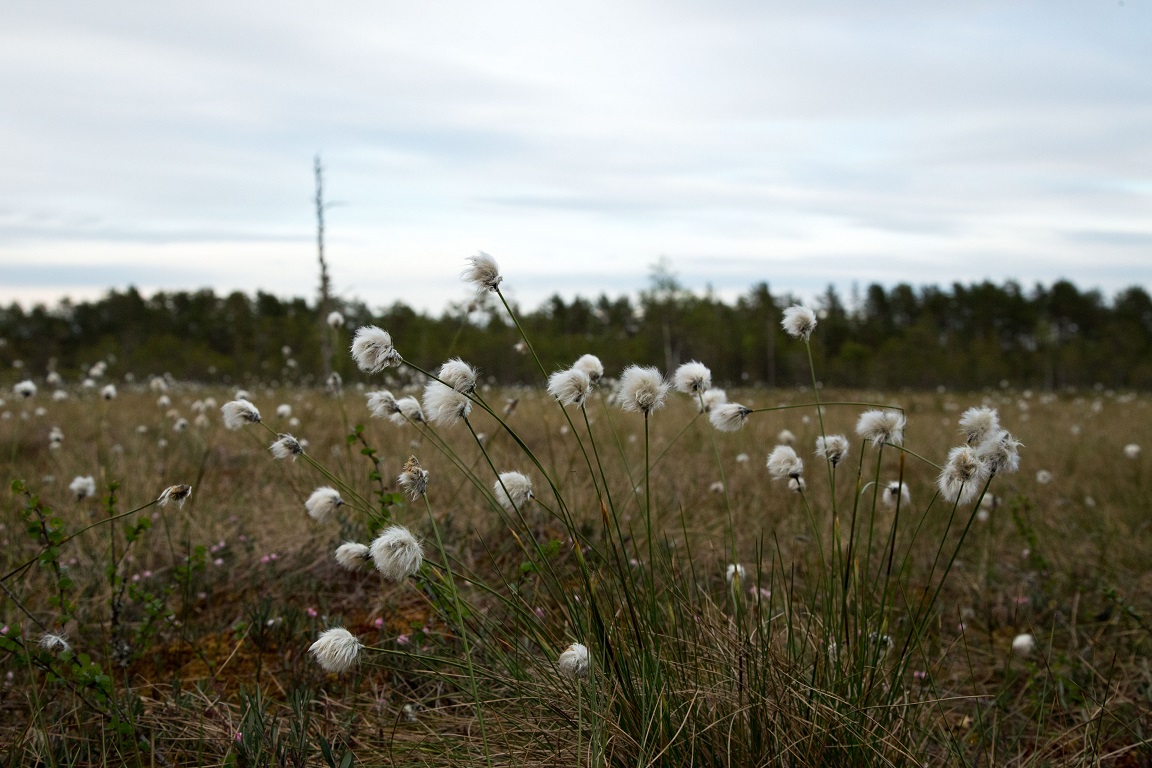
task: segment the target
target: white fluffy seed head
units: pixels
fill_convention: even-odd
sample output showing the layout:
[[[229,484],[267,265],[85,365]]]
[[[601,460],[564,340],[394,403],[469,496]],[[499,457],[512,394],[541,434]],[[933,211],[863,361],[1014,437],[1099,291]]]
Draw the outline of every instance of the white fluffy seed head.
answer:
[[[442,382],[461,394],[469,394],[474,392],[476,388],[478,373],[476,369],[458,358],[454,358],[442,364],[438,377]]]
[[[319,522],[324,522],[333,515],[345,503],[336,489],[324,486],[315,489],[305,503],[305,507],[308,515]]]
[[[674,385],[679,392],[690,395],[699,395],[711,388],[711,371],[704,365],[696,360],[680,365],[676,370],[673,377]]]
[[[346,542],[337,548],[334,555],[338,563],[347,570],[356,570],[366,563],[371,559],[370,551],[368,546],[359,543],[351,542]]]
[[[419,401],[415,397],[409,396],[400,399],[396,401],[398,412],[391,417],[391,421],[399,426],[410,423],[426,423],[425,417]]]
[[[96,484],[93,476],[76,476],[69,485],[70,490],[76,497],[78,501],[96,495]]]
[[[548,393],[562,405],[566,407],[572,405],[582,407],[585,403],[592,390],[592,380],[585,371],[575,368],[553,373],[549,378],[547,388]]]
[[[1020,442],[1006,430],[1001,429],[994,435],[988,437],[977,447],[977,455],[985,465],[989,475],[993,475],[1016,472],[1019,468],[1020,459],[1019,454]]]
[[[1125,446],[1123,450],[1125,457],[1131,460],[1135,460],[1139,458],[1141,451],[1141,446],[1134,443],[1132,443]]]
[[[816,455],[826,459],[835,467],[848,454],[850,446],[847,436],[840,434],[835,435],[821,436],[816,438]]]
[[[781,325],[788,334],[795,338],[801,338],[808,341],[817,324],[817,319],[814,312],[809,308],[799,305],[795,305],[784,309]]]
[[[366,373],[377,373],[390,366],[397,366],[403,361],[400,355],[394,348],[392,339],[389,333],[375,326],[364,326],[357,329],[351,347],[351,353],[359,368]]]
[[[116,398],[118,393],[115,384],[110,383],[101,388],[101,397],[106,400],[112,400]]]
[[[407,528],[397,525],[393,525],[382,532],[372,543],[369,549],[377,569],[387,580],[398,582],[418,572],[423,561],[423,551],[421,545]]]
[[[589,655],[587,647],[579,643],[572,643],[565,651],[560,654],[558,661],[558,667],[561,675],[573,680],[587,677],[589,670]]]
[[[602,378],[604,371],[602,363],[597,356],[590,354],[584,354],[573,364],[573,368],[582,371],[588,375],[592,383],[595,384]]]
[[[709,413],[715,408],[728,402],[727,395],[724,389],[711,388],[704,392],[700,399],[700,406],[703,412]]]
[[[356,637],[343,628],[332,628],[322,632],[318,638],[309,648],[319,665],[327,672],[338,674],[345,672],[357,662],[362,645]]]
[[[64,634],[52,633],[46,632],[41,637],[39,641],[40,647],[51,653],[63,653],[72,649]]]
[[[279,438],[270,445],[270,450],[276,459],[295,458],[304,452],[300,442],[293,435],[281,433],[276,436]]]
[[[769,455],[767,461],[767,468],[774,479],[782,479],[786,477],[795,479],[800,477],[803,471],[803,462],[791,446],[777,445]]]
[[[18,395],[24,398],[29,398],[35,395],[37,391],[37,386],[32,380],[24,380],[17,383],[13,386],[13,392]]]
[[[276,414],[278,418],[286,419],[291,417],[292,413],[292,406],[287,403],[283,403],[278,405],[276,410]]]
[[[376,418],[390,418],[399,413],[399,408],[397,404],[397,400],[391,392],[386,390],[380,390],[367,393],[366,398],[368,407],[372,416]]]
[[[632,365],[624,370],[620,379],[618,398],[623,411],[641,412],[647,415],[663,406],[669,387],[656,367],[643,367]]]
[[[237,399],[226,403],[220,408],[225,426],[231,430],[241,429],[248,424],[261,422],[259,410],[250,402],[246,399]]]
[[[1027,656],[1033,653],[1036,647],[1036,642],[1034,637],[1030,634],[1020,634],[1015,637],[1012,642],[1012,651],[1019,656]]]
[[[471,412],[472,402],[464,395],[443,383],[433,380],[425,386],[423,408],[429,421],[436,425],[451,426],[468,417]]]
[[[728,564],[726,571],[726,580],[728,584],[732,584],[735,579],[742,583],[746,577],[746,568],[741,564]]]
[[[420,466],[418,459],[414,456],[410,456],[398,478],[398,483],[401,489],[405,491],[413,501],[426,493],[429,477],[429,473]]]
[[[510,512],[523,508],[525,504],[533,498],[531,479],[521,473],[515,471],[500,473],[498,480],[494,483],[493,491],[496,498],[503,507]]]
[[[481,251],[467,259],[467,267],[462,273],[462,279],[472,284],[479,292],[496,291],[503,278],[500,274],[499,266],[493,256]]]
[[[937,482],[941,494],[948,501],[958,503],[968,503],[979,493],[988,477],[988,468],[974,449],[966,445],[952,449]]]
[[[872,410],[862,413],[856,424],[856,433],[861,437],[872,442],[875,447],[885,444],[897,445],[902,443],[903,435],[903,430],[906,424],[906,419],[900,412],[892,410]]]
[[[334,329],[340,329],[345,323],[344,316],[338,311],[331,311],[327,317],[327,322],[330,327]]]
[[[787,429],[782,429],[777,435],[777,443],[783,445],[794,445],[796,441],[796,437],[794,433]]]
[[[192,490],[191,485],[182,484],[166,487],[157,500],[159,507],[164,507],[171,501],[175,501],[182,507],[185,501],[190,497]]]
[[[751,412],[749,408],[737,403],[725,403],[712,407],[709,413],[709,420],[713,427],[719,431],[732,432],[737,431],[744,427]]]
[[[882,494],[882,500],[885,505],[892,508],[896,508],[898,503],[902,507],[908,507],[911,503],[911,499],[907,484],[897,480],[889,482],[885,487]]]
[[[968,408],[959,419],[960,430],[968,445],[977,446],[1000,431],[999,417],[997,410],[986,406]]]

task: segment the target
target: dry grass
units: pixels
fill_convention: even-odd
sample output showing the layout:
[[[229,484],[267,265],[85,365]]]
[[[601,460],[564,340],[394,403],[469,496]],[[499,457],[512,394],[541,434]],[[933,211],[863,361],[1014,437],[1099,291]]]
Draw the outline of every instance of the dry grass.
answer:
[[[811,628],[828,618],[816,587],[825,576],[816,549],[833,547],[825,469],[811,453],[819,428],[813,409],[756,414],[738,434],[715,433],[681,395],[652,419],[654,526],[674,579],[668,593],[692,620],[668,623],[662,653],[668,664],[668,750],[647,752],[649,762],[668,765],[703,744],[719,766],[733,740],[769,723],[758,736],[785,765],[829,761],[828,743],[857,741],[877,763],[938,762],[1008,765],[1149,764],[1151,747],[1152,517],[1148,452],[1128,460],[1122,448],[1152,435],[1150,398],[1102,391],[1042,395],[999,390],[971,395],[821,392],[822,399],[897,403],[908,411],[906,445],[939,464],[958,441],[956,419],[964,408],[986,401],[1024,444],[1021,473],[996,479],[990,490],[1001,502],[985,522],[974,522],[920,636],[911,641],[915,610],[939,583],[931,566],[941,542],[956,546],[968,514],[949,524],[950,505],[927,505],[938,472],[909,456],[902,466],[914,499],[896,527],[898,556],[886,626],[907,662],[877,661],[896,691],[882,713],[864,696],[852,664],[815,686],[811,666],[828,667],[811,631],[799,656],[781,631],[762,643],[747,639],[789,622]],[[324,479],[304,461],[274,461],[263,430],[225,431],[214,409],[208,426],[176,433],[154,393],[125,391],[110,403],[77,393],[67,402],[9,401],[0,428],[0,456],[68,531],[147,503],[174,482],[194,485],[191,500],[93,528],[59,547],[75,607],[62,627],[52,568],[38,564],[7,580],[0,617],[12,636],[59,629],[111,679],[109,701],[102,703],[89,678],[29,665],[9,647],[0,659],[0,738],[8,764],[319,764],[321,736],[367,765],[483,764],[478,725],[463,673],[439,663],[459,651],[456,632],[428,584],[385,584],[373,573],[348,573],[330,558],[337,543],[371,535],[364,514],[320,525],[304,515],[303,501]],[[580,707],[574,686],[557,686],[548,674],[553,658],[578,628],[525,556],[485,494],[417,429],[370,419],[361,395],[255,389],[252,396],[269,426],[310,440],[307,453],[370,500],[379,496],[370,461],[345,436],[359,422],[381,461],[388,514],[417,532],[435,562],[427,514],[396,494],[395,476],[411,453],[433,474],[428,497],[458,571],[543,615],[536,628],[478,586],[463,584],[479,639],[490,758],[494,764],[574,765]],[[556,405],[534,389],[483,394],[499,410],[506,398],[520,401],[507,421],[553,475],[582,535],[601,540],[603,514],[579,444]],[[588,408],[626,538],[642,535],[643,422],[598,398]],[[319,629],[342,625],[375,648],[355,674],[325,676],[305,653]],[[799,497],[768,477],[763,459],[786,427],[808,465],[808,500],[820,519],[816,536]],[[24,530],[28,495],[5,489],[0,572],[7,573],[41,551],[41,541]],[[710,489],[722,472],[731,504],[738,558],[749,570],[747,588],[771,588],[772,598],[740,599],[752,618],[741,626],[723,572],[730,561],[725,494]],[[601,746],[610,763],[635,756],[645,735],[628,726],[628,698],[606,687],[597,706],[614,713]],[[572,591],[582,589],[566,528],[538,507],[519,536],[557,542],[555,570]],[[495,467],[534,473],[524,453],[489,415],[473,417]],[[882,509],[873,522],[871,555],[862,525],[856,556],[863,582],[880,577],[893,515]],[[483,456],[466,429],[436,430],[476,477],[490,476]],[[811,392],[749,390],[729,395],[750,407],[810,402]],[[194,400],[231,398],[230,391],[176,385],[170,395],[176,412],[191,420]],[[851,508],[860,445],[836,472],[839,509]],[[832,406],[825,412],[826,432],[850,434],[861,408]],[[99,497],[76,501],[67,488],[74,475],[96,477]],[[1009,651],[1014,635],[1035,634],[1038,651],[1024,659]],[[878,474],[882,484],[900,475],[901,456],[889,449]],[[860,498],[870,499],[876,452],[864,455]],[[150,514],[153,523],[128,547],[123,525]],[[115,621],[109,563],[126,585]],[[55,424],[66,433],[62,448],[50,451],[47,431]],[[300,426],[274,416],[281,402],[291,404]],[[517,636],[486,631],[487,622],[518,627]],[[627,623],[623,606],[613,604],[612,627]],[[539,500],[553,504],[537,476]],[[599,583],[606,601],[620,596]]]

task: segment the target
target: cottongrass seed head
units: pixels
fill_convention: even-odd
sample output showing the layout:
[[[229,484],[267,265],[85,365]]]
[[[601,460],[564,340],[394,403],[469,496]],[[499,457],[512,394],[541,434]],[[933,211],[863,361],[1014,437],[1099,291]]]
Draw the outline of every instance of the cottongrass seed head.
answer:
[[[711,371],[704,365],[696,360],[680,365],[676,370],[673,377],[674,385],[679,392],[690,395],[699,395],[711,388]]]
[[[55,633],[45,632],[40,638],[38,642],[41,648],[51,653],[58,654],[70,651],[71,647],[65,635],[61,633]]]
[[[290,434],[281,434],[276,435],[278,439],[270,445],[270,450],[276,459],[295,458],[304,452],[300,442],[295,437]]]
[[[367,405],[372,416],[376,418],[390,418],[400,412],[397,404],[397,400],[391,392],[387,390],[380,390],[367,393],[366,397]]]
[[[987,466],[972,447],[966,445],[952,449],[938,479],[937,485],[942,495],[946,500],[957,503],[966,503],[972,500],[981,490],[984,483],[989,477]]]
[[[472,284],[478,292],[496,291],[502,280],[498,264],[492,256],[481,251],[467,259],[467,266],[461,274],[463,280]]]
[[[602,362],[597,356],[590,354],[584,354],[573,364],[573,368],[582,371],[588,375],[593,384],[597,384],[602,377],[604,372],[604,368]]]
[[[164,507],[171,501],[177,502],[180,507],[183,507],[184,503],[190,496],[192,491],[192,486],[185,484],[180,484],[166,487],[157,500],[159,507]]]
[[[494,494],[499,503],[507,510],[511,512],[524,507],[533,497],[531,479],[519,472],[502,472],[493,487]]]
[[[336,513],[339,508],[345,503],[336,489],[327,486],[323,486],[315,489],[305,503],[307,514],[318,522],[324,522]]]
[[[92,476],[76,476],[69,485],[69,489],[75,496],[78,501],[96,495],[96,482]]]
[[[711,408],[708,418],[713,427],[719,431],[734,432],[744,427],[752,410],[738,403],[725,403]]]
[[[407,396],[396,401],[398,413],[392,415],[390,418],[393,423],[399,426],[409,423],[426,423],[425,417],[419,401],[415,397]]]
[[[885,444],[898,445],[902,443],[903,437],[903,430],[906,425],[906,419],[902,413],[894,410],[869,410],[860,415],[855,428],[857,434],[861,437],[872,442],[875,448]]]
[[[795,305],[784,309],[781,327],[791,336],[795,338],[801,338],[808,341],[817,324],[816,314],[810,309],[801,305]]]
[[[767,468],[774,479],[793,478],[799,478],[803,471],[803,462],[791,446],[777,445],[767,458]]]
[[[322,632],[316,641],[310,646],[309,651],[313,655],[320,666],[329,673],[340,674],[348,670],[357,662],[362,645],[358,639],[344,628],[332,628]]]
[[[369,549],[377,569],[387,580],[399,582],[418,572],[423,560],[423,551],[421,545],[407,528],[397,525],[393,525],[383,531],[372,543]]]
[[[884,504],[891,508],[896,508],[898,504],[903,507],[908,507],[911,503],[911,497],[907,484],[897,480],[889,482],[884,488],[881,499]]]
[[[960,428],[967,444],[975,446],[980,444],[1001,430],[997,410],[986,406],[968,408],[959,419]]]
[[[556,372],[550,375],[547,387],[548,393],[562,405],[566,407],[572,405],[583,407],[592,390],[592,381],[588,374],[584,371],[574,367],[569,369]]]
[[[259,411],[253,404],[246,399],[237,399],[226,403],[220,408],[226,428],[233,430],[238,430],[251,423],[258,423],[262,420]]]
[[[565,651],[560,654],[558,661],[558,667],[561,675],[569,679],[575,680],[587,677],[589,670],[589,652],[585,645],[578,643],[572,643]]]
[[[816,455],[827,459],[835,468],[849,452],[850,445],[846,436],[842,434],[822,436],[816,438]]]
[[[798,494],[803,493],[806,487],[806,483],[803,477],[798,476],[789,478],[787,486],[790,491]]]
[[[1035,651],[1036,645],[1035,638],[1030,634],[1019,634],[1013,639],[1011,647],[1013,652],[1017,655],[1023,657],[1029,656]]]
[[[717,407],[726,404],[728,401],[726,390],[715,388],[711,388],[704,392],[700,399],[700,407],[703,412],[709,413]]]
[[[327,323],[332,329],[336,330],[342,328],[345,323],[345,317],[338,311],[331,311],[327,317]]]
[[[424,393],[423,409],[431,423],[444,426],[451,426],[468,417],[472,409],[472,403],[467,397],[449,386],[439,381],[432,380],[427,383]]]
[[[116,398],[118,393],[115,384],[110,383],[101,388],[101,397],[105,400],[112,400]]]
[[[37,389],[36,384],[30,380],[24,380],[17,383],[13,386],[13,393],[24,398],[29,398],[35,396]]]
[[[776,435],[777,443],[783,445],[794,445],[796,441],[796,437],[794,433],[787,429],[783,429]]]
[[[398,483],[401,489],[406,492],[413,501],[426,493],[429,476],[429,472],[423,469],[415,456],[410,456],[398,477]]]
[[[453,358],[443,364],[439,370],[438,377],[442,382],[461,394],[470,394],[474,392],[477,384],[478,372],[474,367],[457,358]]]
[[[632,365],[625,369],[621,375],[618,392],[618,397],[622,410],[629,412],[642,412],[647,416],[664,405],[669,386],[655,367],[644,367]]]
[[[989,475],[1018,472],[1020,462],[1019,449],[1022,444],[1007,431],[1001,429],[994,435],[986,439],[977,449],[977,455],[987,468]]]
[[[742,583],[746,577],[746,568],[741,564],[728,564],[726,571],[726,581],[730,586],[735,579]]]
[[[355,571],[371,560],[371,556],[369,547],[360,543],[350,542],[346,542],[338,547],[335,551],[334,556],[338,563],[346,569]]]
[[[1141,451],[1141,446],[1134,443],[1132,443],[1125,446],[1123,450],[1125,457],[1131,460],[1136,460],[1139,458]]]
[[[364,326],[357,329],[351,347],[351,353],[360,370],[372,374],[377,373],[391,366],[398,366],[403,361],[400,355],[394,348],[392,339],[389,333],[375,326]]]

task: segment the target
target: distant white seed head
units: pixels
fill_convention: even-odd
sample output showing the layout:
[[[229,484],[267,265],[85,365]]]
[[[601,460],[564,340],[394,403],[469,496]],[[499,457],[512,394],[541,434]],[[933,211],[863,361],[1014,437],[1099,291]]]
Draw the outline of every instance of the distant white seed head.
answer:
[[[158,499],[158,506],[164,507],[171,501],[177,502],[179,506],[183,507],[184,503],[190,496],[192,491],[192,486],[185,484],[180,484],[167,487],[161,494]]]
[[[478,292],[491,291],[496,291],[503,278],[500,274],[499,266],[494,258],[485,252],[481,251],[467,259],[467,267],[462,273],[462,279],[472,284]]]
[[[746,577],[746,568],[741,564],[728,564],[726,571],[726,582],[731,585],[736,578],[742,583]]]
[[[300,442],[293,435],[280,433],[277,437],[279,438],[270,445],[270,450],[276,459],[284,459],[290,457],[294,459],[304,452]]]
[[[816,455],[826,459],[835,467],[848,454],[850,446],[849,442],[846,436],[842,434],[822,436],[816,438]]]
[[[558,667],[561,675],[573,680],[587,677],[589,670],[589,653],[587,647],[579,643],[572,643],[565,651],[560,654],[558,661]]]
[[[225,403],[220,409],[222,413],[225,426],[231,430],[237,430],[251,423],[259,423],[261,419],[259,411],[252,403],[245,399],[238,399]]]
[[[153,376],[149,382],[149,387],[152,392],[159,393],[166,392],[168,389],[168,384],[165,378],[158,376]]]
[[[110,383],[101,388],[101,397],[105,400],[112,400],[116,398],[118,393],[115,384]]]
[[[468,417],[471,412],[472,404],[467,397],[450,387],[438,381],[432,380],[425,386],[423,408],[428,420],[435,424],[445,426],[451,426]]]
[[[597,356],[590,354],[584,354],[573,364],[573,368],[582,371],[588,375],[592,383],[595,384],[602,378],[604,371],[603,365]]]
[[[1052,473],[1045,469],[1037,470],[1036,477],[1036,482],[1042,485],[1050,484],[1054,478]]]
[[[367,373],[377,373],[391,366],[397,366],[403,361],[400,355],[394,348],[392,339],[389,333],[375,326],[364,326],[357,329],[351,347],[352,356],[360,369]]]
[[[642,412],[647,416],[663,406],[669,387],[658,370],[653,367],[643,367],[632,365],[625,369],[621,375],[618,393],[619,402],[623,411]]]
[[[803,462],[791,446],[777,445],[769,455],[767,461],[767,468],[774,479],[793,478],[799,478],[803,471]]]
[[[285,403],[283,403],[277,406],[276,413],[277,417],[284,419],[290,418],[292,414],[292,405]]]
[[[327,317],[327,324],[333,329],[339,329],[343,327],[345,323],[345,317],[338,311],[331,311]]]
[[[37,391],[37,386],[32,380],[24,380],[17,383],[13,386],[13,391],[15,394],[24,398],[29,398],[35,395]]]
[[[1000,431],[999,417],[997,410],[986,406],[968,408],[959,419],[960,430],[967,444],[977,446]]]
[[[356,570],[371,560],[371,556],[369,547],[360,543],[350,542],[346,542],[337,548],[334,555],[338,563],[347,570]]]
[[[472,394],[476,389],[478,373],[476,369],[457,357],[446,362],[441,366],[438,377],[442,382],[461,394]]]
[[[1012,640],[1012,650],[1016,655],[1024,657],[1031,655],[1035,651],[1036,645],[1035,638],[1030,634],[1019,634]]]
[[[58,654],[72,650],[66,636],[62,633],[55,633],[45,632],[39,640],[40,647],[49,652]]]
[[[896,508],[898,503],[902,507],[908,507],[911,503],[910,493],[907,484],[897,480],[889,482],[885,487],[882,494],[882,500],[885,505],[892,508]]]
[[[787,429],[782,429],[777,436],[777,443],[783,445],[794,445],[796,441],[796,437],[794,433]]]
[[[306,501],[305,506],[308,515],[319,522],[323,522],[330,518],[345,503],[336,489],[327,486],[323,486],[315,489]]]
[[[1131,460],[1135,460],[1139,458],[1141,451],[1141,446],[1134,443],[1132,443],[1125,446],[1123,450],[1125,457]]]
[[[52,387],[58,387],[63,384],[63,380],[61,376],[57,371],[53,370],[48,372],[45,380],[48,385]]]
[[[970,501],[979,493],[988,477],[988,468],[977,453],[972,447],[966,445],[952,449],[937,482],[938,487],[943,497],[950,502],[965,503]]]
[[[396,399],[390,391],[386,390],[380,390],[367,393],[367,405],[372,416],[376,418],[390,418],[400,412]]]
[[[553,373],[549,378],[547,389],[548,393],[562,405],[566,407],[572,405],[582,408],[592,391],[592,380],[585,371],[575,368]]]
[[[410,422],[418,424],[426,423],[425,417],[419,401],[414,397],[409,396],[396,400],[398,413],[394,414],[390,419],[393,423],[401,426]]]
[[[704,392],[700,399],[700,406],[703,412],[709,413],[718,406],[726,404],[728,401],[725,390],[717,388],[711,388]]]
[[[496,498],[503,507],[510,512],[523,508],[533,497],[531,480],[521,472],[502,472],[494,484],[493,491]]]
[[[69,485],[69,489],[78,500],[95,496],[96,492],[96,482],[92,476],[76,476]]]
[[[398,477],[398,483],[401,489],[405,491],[413,501],[426,493],[429,476],[429,472],[423,469],[415,456],[410,456]]]
[[[737,431],[744,427],[752,410],[738,403],[724,403],[711,408],[709,415],[709,420],[713,427],[719,431],[732,432]]]
[[[791,477],[788,481],[787,488],[793,492],[798,494],[803,492],[806,487],[806,483],[803,477]]]
[[[901,444],[903,439],[903,430],[906,425],[906,418],[900,412],[893,410],[871,410],[863,413],[859,418],[856,425],[856,431],[859,436],[872,442],[874,446],[878,447],[884,444],[897,445]]]
[[[322,632],[309,649],[319,665],[326,671],[331,673],[340,674],[348,670],[357,662],[362,645],[356,637],[343,628],[332,628]]]
[[[679,392],[690,395],[698,395],[708,390],[711,386],[711,371],[704,365],[696,360],[680,365],[676,370],[673,377],[674,385]]]
[[[423,551],[420,544],[406,527],[393,525],[382,532],[371,544],[370,553],[378,570],[387,580],[398,582],[418,572],[423,561]]]
[[[781,325],[788,334],[795,338],[801,338],[808,341],[817,324],[817,319],[814,312],[809,308],[799,305],[795,305],[784,309]]]

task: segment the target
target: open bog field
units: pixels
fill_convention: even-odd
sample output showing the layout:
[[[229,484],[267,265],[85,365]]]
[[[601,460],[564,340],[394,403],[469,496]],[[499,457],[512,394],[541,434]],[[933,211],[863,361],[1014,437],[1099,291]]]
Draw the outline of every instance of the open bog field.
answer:
[[[236,391],[174,382],[122,386],[111,400],[95,388],[41,386],[32,397],[4,394],[0,455],[6,469],[0,535],[0,745],[4,765],[1148,765],[1152,759],[1152,508],[1150,480],[1152,417],[1148,396],[1114,391],[930,393],[818,391],[756,389],[728,390],[727,424],[686,374],[658,407],[611,370],[588,390],[554,390],[570,407],[540,388],[495,389],[437,374],[458,390],[425,392],[422,375],[403,364],[336,391],[250,387],[247,396],[261,415],[227,428],[222,410]],[[1018,472],[973,449],[983,463],[964,476],[953,459],[941,494],[937,482],[952,450],[965,444],[959,418],[979,405],[995,409],[1000,426],[1020,441]],[[410,393],[424,402],[421,414],[390,404]],[[893,418],[878,427],[860,416],[879,407]]]

